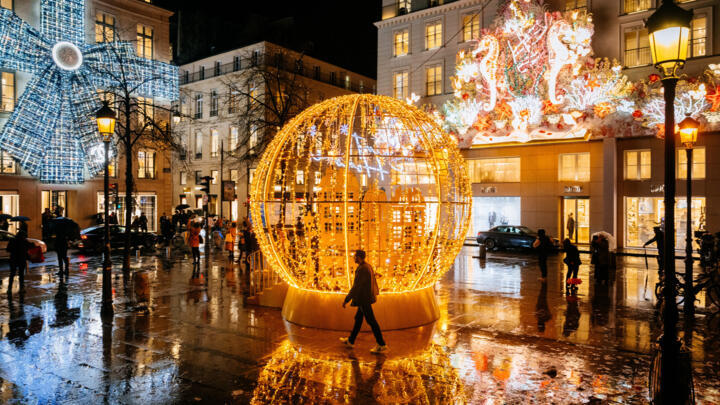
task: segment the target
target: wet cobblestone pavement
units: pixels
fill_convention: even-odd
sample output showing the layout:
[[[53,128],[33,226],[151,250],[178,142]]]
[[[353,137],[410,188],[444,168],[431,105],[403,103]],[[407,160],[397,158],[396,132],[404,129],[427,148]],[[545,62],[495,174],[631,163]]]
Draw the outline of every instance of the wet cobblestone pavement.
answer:
[[[30,270],[24,294],[0,295],[0,403],[113,403],[144,404],[187,403],[463,403],[486,404],[546,403],[567,404],[598,403],[648,403],[647,384],[651,345],[659,332],[654,306],[655,268],[646,271],[643,257],[620,258],[610,286],[596,286],[589,277],[589,266],[580,267],[581,284],[576,296],[565,296],[560,256],[551,259],[548,283],[541,283],[533,256],[520,252],[491,253],[482,261],[472,257],[474,249],[466,247],[436,289],[442,316],[434,325],[385,333],[391,351],[384,357],[369,354],[373,335],[362,332],[353,351],[344,350],[336,340],[345,333],[306,329],[283,322],[279,310],[244,305],[247,280],[240,268],[219,257],[195,275],[185,255],[134,257],[132,273],[124,275],[117,267],[114,274],[115,316],[111,326],[100,322],[101,257],[75,257],[67,282],[57,277],[53,259]],[[720,404],[720,339],[707,328],[701,312],[690,339],[698,404]],[[1,291],[7,288],[8,270],[0,267]]]

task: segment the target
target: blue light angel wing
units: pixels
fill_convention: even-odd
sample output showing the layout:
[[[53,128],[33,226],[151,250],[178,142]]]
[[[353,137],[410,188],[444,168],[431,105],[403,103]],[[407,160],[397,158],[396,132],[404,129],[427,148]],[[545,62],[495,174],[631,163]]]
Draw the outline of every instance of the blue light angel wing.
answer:
[[[43,183],[54,183],[73,184],[82,183],[85,179],[85,170],[86,157],[81,147],[79,138],[75,137],[72,132],[75,128],[74,119],[69,100],[65,98],[61,104],[60,113],[55,126],[52,130],[52,136],[50,141],[46,146],[42,162],[36,175]]]
[[[178,67],[170,64],[138,57],[135,52],[134,45],[127,42],[110,42],[87,46],[84,52],[85,65],[92,73],[93,82],[100,88],[107,89],[128,86],[134,96],[157,98],[165,99],[171,101],[177,100],[179,96],[179,74]]]
[[[53,45],[57,42],[62,41],[69,41],[79,46],[85,43],[85,0],[42,0],[41,5],[41,30],[44,35]]]
[[[85,162],[90,175],[93,176],[103,170],[104,158],[98,159],[93,155],[95,151],[103,148],[102,135],[99,134],[96,123],[95,114],[102,104],[95,89],[90,77],[83,74],[78,74],[73,77],[71,83],[71,90],[68,94],[74,123],[73,133],[75,134],[75,138],[79,140],[79,145],[83,153],[87,158]]]
[[[55,69],[49,68],[44,72],[34,76],[27,85],[25,91],[19,99],[14,111],[0,133],[0,144],[3,150],[7,152],[17,160],[19,164],[33,176],[39,177],[43,159],[54,134],[56,125],[61,113],[62,94],[61,87],[62,77]]]
[[[11,10],[0,8],[0,69],[16,70],[31,73],[38,73],[42,71],[49,65],[53,63],[51,55],[51,46],[38,31],[21,19],[14,13]]]

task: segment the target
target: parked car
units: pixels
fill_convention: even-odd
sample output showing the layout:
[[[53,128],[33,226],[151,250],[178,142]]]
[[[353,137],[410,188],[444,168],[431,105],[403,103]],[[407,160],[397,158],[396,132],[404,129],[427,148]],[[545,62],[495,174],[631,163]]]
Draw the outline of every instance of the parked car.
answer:
[[[9,253],[7,250],[7,246],[10,240],[16,236],[10,232],[0,230],[0,260],[9,260]],[[37,246],[41,247],[43,254],[47,252],[47,247],[45,243],[41,240],[31,238],[27,238],[27,240]]]
[[[525,226],[504,225],[494,227],[487,231],[478,232],[477,238],[477,242],[485,245],[486,249],[490,250],[498,248],[517,248],[532,249],[532,245],[537,237],[537,232]],[[560,246],[557,239],[550,237],[550,238],[557,251]]]
[[[80,239],[76,243],[76,247],[83,252],[89,252],[102,253],[104,246],[104,225],[98,225],[81,230],[80,235]],[[158,241],[158,236],[154,233],[131,230],[131,248],[137,248],[142,247],[149,248],[153,248]],[[109,225],[111,249],[123,248],[125,241],[125,227],[118,225]]]

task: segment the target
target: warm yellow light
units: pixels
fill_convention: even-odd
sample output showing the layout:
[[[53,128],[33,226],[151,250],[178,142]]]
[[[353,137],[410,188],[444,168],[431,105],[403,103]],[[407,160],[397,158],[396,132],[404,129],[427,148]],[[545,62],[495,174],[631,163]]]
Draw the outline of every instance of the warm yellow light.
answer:
[[[691,117],[687,117],[678,124],[678,131],[680,138],[680,143],[684,145],[687,149],[691,149],[697,141],[697,137],[699,128],[699,122]]]
[[[109,118],[102,118],[97,120],[99,132],[102,134],[107,134],[107,133],[111,134],[114,133],[115,119]]]
[[[649,34],[650,45],[653,63],[669,75],[678,67],[682,67],[687,57],[689,34],[689,28],[685,27],[669,27]]]
[[[470,218],[471,190],[462,159],[452,137],[440,129],[433,119],[418,109],[394,98],[370,95],[351,95],[328,100],[307,109],[280,130],[265,152],[255,171],[251,191],[251,215],[261,249],[270,264],[288,284],[300,289],[321,292],[347,292],[351,284],[354,270],[353,253],[356,249],[366,250],[368,262],[374,267],[382,293],[395,293],[425,288],[435,283],[449,268],[462,246]],[[315,174],[298,181],[298,172]]]
[[[115,113],[109,106],[107,102],[103,102],[102,106],[96,113],[96,120],[99,132],[104,136],[105,140],[109,140],[109,136],[110,138],[114,132],[116,117]]]

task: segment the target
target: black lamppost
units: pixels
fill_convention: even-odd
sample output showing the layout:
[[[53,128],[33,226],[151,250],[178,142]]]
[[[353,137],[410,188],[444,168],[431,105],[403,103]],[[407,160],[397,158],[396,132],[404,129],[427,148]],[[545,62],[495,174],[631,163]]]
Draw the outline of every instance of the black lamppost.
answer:
[[[664,0],[661,6],[647,19],[646,26],[648,30],[651,53],[655,67],[661,71],[665,103],[665,138],[664,217],[665,221],[664,238],[664,273],[663,296],[664,305],[663,316],[663,335],[660,339],[661,356],[660,363],[660,388],[651,394],[655,403],[665,405],[685,404],[690,396],[690,386],[684,372],[691,373],[680,365],[680,343],[677,338],[677,330],[678,312],[676,300],[675,247],[675,226],[674,215],[675,193],[675,131],[674,106],[676,85],[678,80],[677,70],[683,67],[687,57],[689,32],[693,12],[679,7],[671,0]]]
[[[102,134],[104,145],[104,254],[102,282],[102,299],[101,316],[112,316],[113,312],[112,298],[111,277],[112,264],[110,257],[109,223],[108,219],[109,213],[109,175],[108,171],[109,163],[109,146],[115,129],[116,115],[114,111],[110,108],[107,102],[103,102],[103,106],[96,112],[96,119],[99,132]]]
[[[692,170],[693,148],[696,142],[699,128],[699,122],[691,117],[688,116],[678,124],[679,130],[680,142],[686,149],[687,194],[686,243],[685,275],[684,280],[685,285],[684,292],[684,302],[683,307],[686,318],[693,318],[695,310],[694,302],[695,296],[693,285],[693,255],[692,241],[693,237],[692,220]]]

